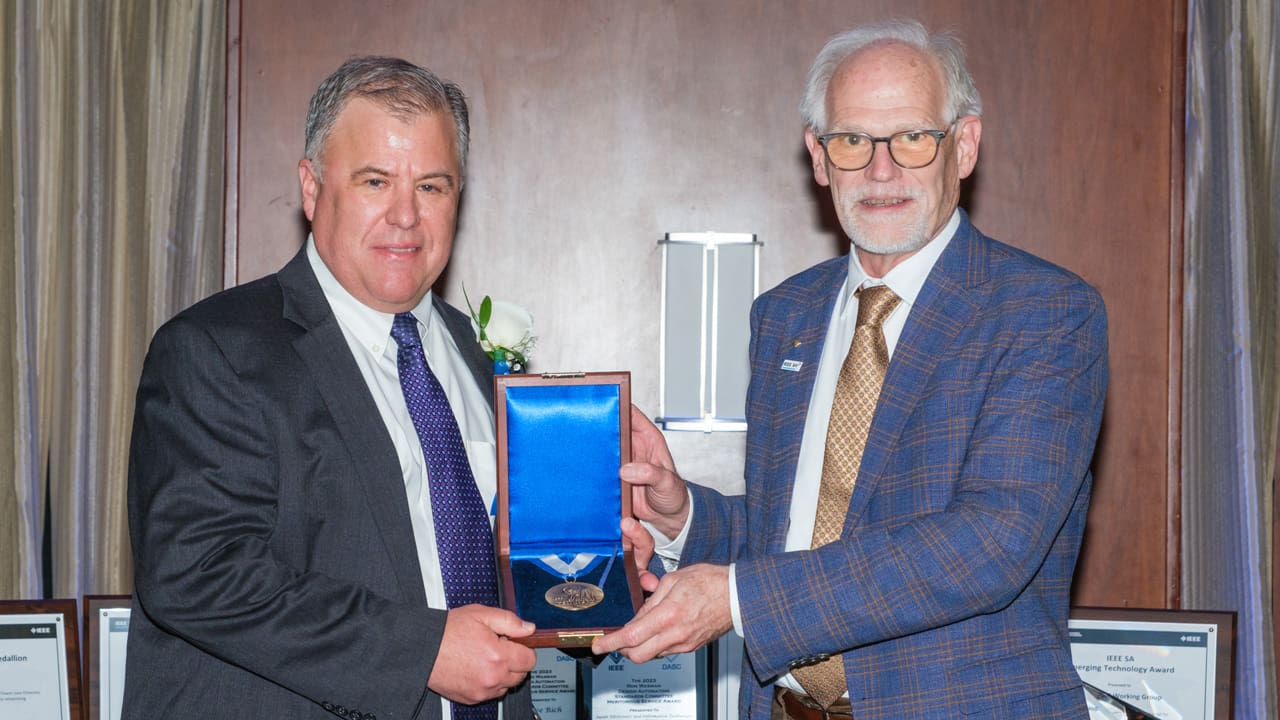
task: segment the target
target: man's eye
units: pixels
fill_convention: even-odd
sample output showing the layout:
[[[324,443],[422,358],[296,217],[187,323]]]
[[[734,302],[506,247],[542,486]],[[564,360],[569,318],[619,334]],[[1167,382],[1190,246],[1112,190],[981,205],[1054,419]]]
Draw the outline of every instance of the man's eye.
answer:
[[[840,140],[851,147],[856,147],[862,145],[866,141],[865,137],[859,134],[852,134],[840,136]]]
[[[440,188],[434,184],[419,184],[419,190],[425,192],[431,193],[438,192]]]
[[[899,135],[905,142],[912,143],[918,143],[922,141],[926,134],[922,132],[906,132]]]
[[[365,183],[368,187],[379,188],[386,185],[386,180],[379,178],[370,178],[365,181]]]

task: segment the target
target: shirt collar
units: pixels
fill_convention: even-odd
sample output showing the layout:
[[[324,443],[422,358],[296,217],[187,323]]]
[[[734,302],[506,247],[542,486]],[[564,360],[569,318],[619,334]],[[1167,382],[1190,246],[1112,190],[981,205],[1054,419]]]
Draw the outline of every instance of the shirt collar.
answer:
[[[336,278],[318,254],[313,236],[309,235],[306,245],[307,257],[323,292],[340,324],[355,338],[359,345],[375,355],[383,354],[389,347],[394,351],[397,346],[390,336],[394,315],[373,309],[355,298]],[[422,335],[426,336],[433,320],[432,292],[428,291],[412,312],[422,326]]]
[[[918,251],[897,265],[882,278],[873,278],[862,268],[856,249],[851,249],[846,289],[850,296],[866,283],[887,285],[902,301],[903,305],[912,306],[934,265],[953,237],[960,224],[960,212],[957,208],[937,235]]]

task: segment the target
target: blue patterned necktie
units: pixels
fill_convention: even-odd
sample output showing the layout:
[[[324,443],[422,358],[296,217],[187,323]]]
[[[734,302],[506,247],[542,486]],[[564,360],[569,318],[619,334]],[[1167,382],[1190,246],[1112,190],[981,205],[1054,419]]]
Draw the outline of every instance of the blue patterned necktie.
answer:
[[[401,387],[427,463],[429,492],[437,547],[448,608],[471,604],[498,606],[496,566],[492,532],[484,504],[473,477],[457,422],[442,386],[426,362],[415,318],[410,312],[395,315],[391,333],[398,346],[397,364]],[[454,720],[494,720],[497,716],[497,701],[472,706],[453,704]]]

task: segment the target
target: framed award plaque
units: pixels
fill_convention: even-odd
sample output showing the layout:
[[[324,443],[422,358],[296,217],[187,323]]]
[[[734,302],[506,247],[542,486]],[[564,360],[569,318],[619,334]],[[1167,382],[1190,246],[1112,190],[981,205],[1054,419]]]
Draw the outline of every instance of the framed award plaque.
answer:
[[[0,601],[0,680],[0,718],[22,718],[26,720],[79,720],[82,716],[76,600],[68,599],[30,601]]]
[[[532,637],[517,640],[532,647],[587,647],[594,638],[629,621],[641,603],[641,593],[630,542],[620,533],[620,519],[631,514],[630,496],[618,476],[619,467],[630,460],[630,375],[625,372],[496,376],[495,381],[496,438],[498,453],[498,554],[504,606],[539,628]]]
[[[709,677],[707,657],[710,645],[693,652],[673,654],[641,664],[634,664],[617,653],[608,654],[593,671],[586,693],[590,700],[590,720],[701,720],[714,716],[708,703],[713,694],[708,686]]]
[[[1090,705],[1096,695],[1107,695],[1153,718],[1185,720],[1224,720],[1232,715],[1235,612],[1120,608],[1072,608],[1068,625],[1073,661],[1082,681],[1092,688]]]
[[[87,595],[82,600],[84,626],[84,672],[86,687],[87,720],[117,720],[121,717],[128,632],[131,612],[131,595]]]
[[[537,664],[528,676],[533,706],[540,720],[579,720],[587,716],[586,703],[582,696],[584,668],[589,665],[554,648],[536,648]]]

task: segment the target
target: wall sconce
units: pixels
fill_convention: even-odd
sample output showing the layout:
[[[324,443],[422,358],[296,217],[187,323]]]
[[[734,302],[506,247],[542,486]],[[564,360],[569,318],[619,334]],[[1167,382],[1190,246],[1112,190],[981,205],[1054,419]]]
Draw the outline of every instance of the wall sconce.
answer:
[[[758,256],[761,243],[750,233],[685,232],[668,234],[660,243],[663,253],[660,365],[661,404],[657,421],[666,430],[746,431],[745,406],[749,372],[749,309],[758,292]]]

